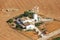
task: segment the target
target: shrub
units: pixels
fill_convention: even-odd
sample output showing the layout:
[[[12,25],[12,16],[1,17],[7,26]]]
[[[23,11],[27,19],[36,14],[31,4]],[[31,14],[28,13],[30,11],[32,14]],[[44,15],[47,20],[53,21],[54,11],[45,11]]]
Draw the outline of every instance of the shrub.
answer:
[[[11,23],[13,22],[13,19],[10,19],[6,22]]]
[[[23,11],[25,12],[17,17],[19,18],[26,17],[33,18],[33,14],[35,14],[30,10],[26,11]]]
[[[17,17],[17,18],[21,18],[24,17],[24,14],[22,14]]]
[[[34,24],[36,25],[34,26],[39,26],[44,23],[42,21],[41,23],[39,22]]]
[[[29,10],[30,11],[25,11],[24,14],[25,17],[33,18],[33,14],[35,14],[33,12]]]
[[[44,28],[40,29],[43,30],[47,30]]]
[[[16,29],[21,30],[22,30],[21,26],[18,24],[16,24]]]

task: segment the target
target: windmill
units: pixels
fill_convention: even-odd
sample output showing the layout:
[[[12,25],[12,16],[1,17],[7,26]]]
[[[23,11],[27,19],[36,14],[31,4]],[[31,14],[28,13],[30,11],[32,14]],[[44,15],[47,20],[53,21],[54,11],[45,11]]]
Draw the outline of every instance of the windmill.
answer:
[[[46,15],[39,14],[39,6],[35,6],[32,10],[32,12],[33,12],[37,15],[33,17],[37,19],[39,18],[39,20],[44,22],[51,21],[56,21],[60,22],[60,20],[53,18],[45,16]]]

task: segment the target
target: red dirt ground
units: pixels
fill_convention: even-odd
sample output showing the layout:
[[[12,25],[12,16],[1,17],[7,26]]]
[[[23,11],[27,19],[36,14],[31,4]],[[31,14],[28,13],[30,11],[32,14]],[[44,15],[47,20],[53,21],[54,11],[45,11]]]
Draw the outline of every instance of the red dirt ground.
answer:
[[[48,17],[55,18],[60,20],[60,0],[0,0],[0,36],[0,40],[31,40],[31,39],[25,36],[20,33],[19,33],[15,30],[9,27],[9,26],[6,22],[7,20],[13,17],[22,13],[23,13],[23,11],[30,9],[32,9],[35,5],[36,7],[36,5],[40,7],[40,14],[44,15]],[[59,28],[60,30],[60,22],[54,21],[55,22],[48,23],[47,27],[46,27],[48,31],[49,32],[50,32]],[[15,8],[19,9],[19,11],[11,12],[7,12],[1,11],[1,9],[6,9],[7,8]]]

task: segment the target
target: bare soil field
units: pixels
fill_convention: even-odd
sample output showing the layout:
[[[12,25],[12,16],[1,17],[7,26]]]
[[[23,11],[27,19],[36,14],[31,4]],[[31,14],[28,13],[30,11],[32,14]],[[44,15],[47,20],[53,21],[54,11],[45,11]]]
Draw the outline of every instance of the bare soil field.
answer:
[[[30,38],[23,35],[15,30],[11,28],[10,27],[6,22],[7,20],[22,13],[26,10],[32,9],[34,6],[39,6],[40,8],[40,13],[38,13],[48,17],[54,18],[60,20],[60,0],[0,0],[0,40],[33,40],[31,39]],[[47,24],[49,25],[46,25],[46,28],[48,32],[51,32],[57,29],[60,29],[60,22],[55,21],[53,22]],[[2,9],[8,9],[6,8],[11,8],[20,9],[18,11],[8,12],[2,11]],[[33,33],[29,34],[32,35],[32,34]]]
[[[49,39],[49,40],[53,40],[53,38],[55,38],[60,37],[60,34],[54,36],[50,38]]]
[[[32,31],[25,31],[27,32],[22,32],[23,34],[27,36],[33,40],[37,40],[38,38],[38,36],[36,32]]]
[[[46,24],[45,28],[46,27],[48,33],[52,32],[58,29],[60,29],[60,22],[54,21],[52,22],[51,22],[47,24]]]

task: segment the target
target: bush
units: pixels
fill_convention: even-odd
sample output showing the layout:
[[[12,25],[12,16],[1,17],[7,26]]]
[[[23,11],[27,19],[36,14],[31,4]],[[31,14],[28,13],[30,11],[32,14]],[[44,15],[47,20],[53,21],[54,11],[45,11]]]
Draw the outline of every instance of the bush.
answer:
[[[22,30],[21,26],[18,24],[16,24],[16,29],[21,30]]]
[[[33,14],[35,14],[33,12],[29,10],[30,11],[25,11],[24,14],[25,17],[33,18]]]
[[[13,22],[13,19],[10,19],[6,22],[11,23]]]
[[[22,14],[17,17],[17,18],[21,18],[24,17],[24,14]]]
[[[47,30],[44,28],[40,29],[43,30]]]
[[[24,14],[22,14],[18,16],[19,18],[24,17],[34,18],[33,17],[34,12],[33,14],[33,12],[29,10],[30,11],[25,11]]]
[[[39,26],[44,23],[42,21],[41,23],[39,22],[34,24],[36,25],[34,26]]]
[[[53,40],[60,40],[60,37],[56,37],[58,38],[53,38]]]

